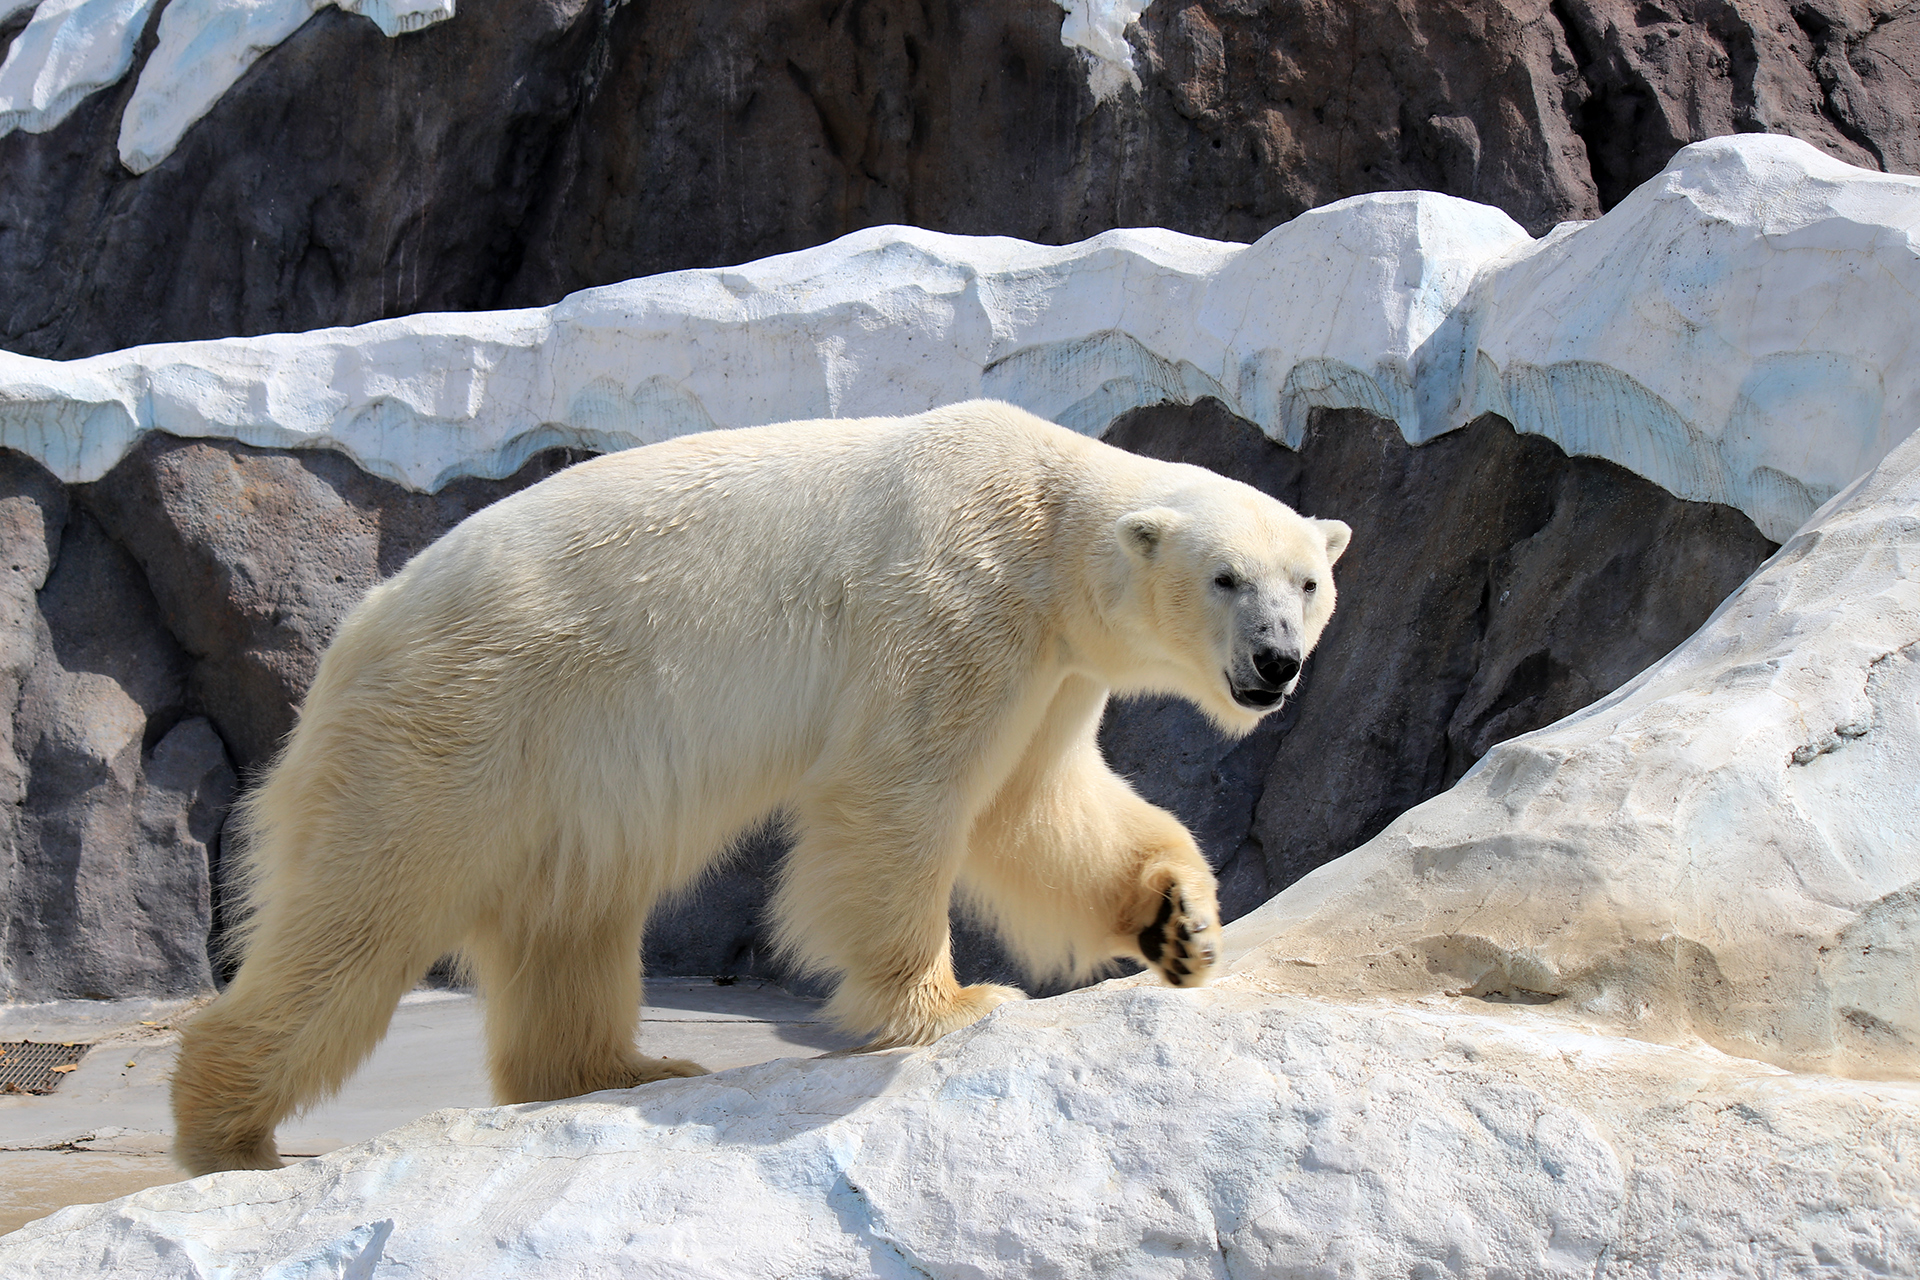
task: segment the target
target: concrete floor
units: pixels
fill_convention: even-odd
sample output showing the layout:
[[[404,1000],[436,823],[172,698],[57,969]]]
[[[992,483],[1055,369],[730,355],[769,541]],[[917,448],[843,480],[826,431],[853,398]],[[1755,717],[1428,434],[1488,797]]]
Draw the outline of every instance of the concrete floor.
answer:
[[[193,1002],[73,1002],[0,1006],[0,1040],[81,1041],[93,1046],[52,1095],[0,1097],[0,1234],[70,1204],[100,1202],[182,1177],[166,1155],[172,1136],[166,1089],[178,1040],[174,1027],[198,1006]],[[441,1107],[488,1105],[478,998],[461,992],[419,991],[404,998],[380,1047],[337,1097],[280,1126],[279,1149],[288,1158],[313,1156],[358,1142]],[[749,980],[722,986],[704,978],[649,981],[639,1043],[646,1054],[690,1058],[714,1070],[852,1047],[819,1016],[819,1004]]]

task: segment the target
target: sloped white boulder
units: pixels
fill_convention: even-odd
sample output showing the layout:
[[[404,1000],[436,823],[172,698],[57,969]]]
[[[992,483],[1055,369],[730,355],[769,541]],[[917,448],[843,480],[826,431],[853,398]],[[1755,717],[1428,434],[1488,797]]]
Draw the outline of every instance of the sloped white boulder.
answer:
[[[1437,434],[1488,410],[1577,452],[1607,457],[1686,498],[1727,503],[1748,512],[1771,538],[1782,541],[1816,506],[1872,466],[1911,429],[1920,380],[1920,181],[1853,168],[1786,139],[1722,138],[1690,147],[1603,218],[1484,272],[1431,346],[1426,431]]]
[[[1368,844],[1310,874],[1228,929],[1228,949],[1271,990],[1364,993],[1457,992],[1563,1003],[1569,1012],[1655,1039],[1703,1039],[1730,1052],[1813,1071],[1920,1078],[1920,518],[1920,438],[1913,438],[1818,514],[1678,649],[1609,696],[1548,728],[1497,745],[1450,791],[1406,813]]]
[[[1920,180],[1850,168],[1791,138],[1746,135],[1696,144],[1604,219],[1532,241],[1500,211],[1428,192],[1360,196],[1299,217],[1247,247],[1154,230],[1115,231],[1062,248],[885,226],[737,268],[680,272],[582,292],[541,310],[417,316],[312,333],[148,346],[60,364],[0,353],[0,443],[34,454],[65,480],[97,479],[148,429],[274,446],[337,446],[379,476],[427,490],[467,474],[500,477],[557,443],[606,451],[696,430],[823,416],[910,412],[987,394],[1091,433],[1133,406],[1213,395],[1278,439],[1296,441],[1313,406],[1361,407],[1394,419],[1410,441],[1427,440],[1490,409],[1576,453],[1607,457],[1687,497],[1730,502],[1778,540],[1909,432],[1920,372],[1910,346],[1920,327]]]
[[[157,0],[42,0],[35,6],[10,2],[2,6],[9,14],[31,6],[34,14],[12,42],[0,67],[0,135],[17,129],[35,134],[54,128],[89,95],[122,79],[132,65],[136,44]]]

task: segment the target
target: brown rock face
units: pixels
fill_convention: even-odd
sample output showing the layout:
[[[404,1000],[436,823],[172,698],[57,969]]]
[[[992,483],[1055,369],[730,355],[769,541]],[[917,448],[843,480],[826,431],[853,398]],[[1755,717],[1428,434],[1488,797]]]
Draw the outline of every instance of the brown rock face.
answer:
[[[8,794],[0,850],[0,996],[187,995],[210,983],[207,938],[211,921],[210,852],[236,784],[223,744],[207,722],[187,711],[184,658],[163,625],[138,567],[45,472],[19,455],[0,455],[0,537],[8,570],[3,637],[8,743],[1,757]]]
[[[1142,149],[1147,157],[1185,156],[1190,178],[1241,218],[1222,221],[1226,238],[1247,238],[1303,210],[1357,192],[1410,188],[1437,190],[1499,206],[1537,234],[1563,219],[1592,218],[1655,174],[1681,145],[1735,132],[1778,132],[1803,138],[1854,164],[1911,171],[1913,129],[1878,114],[1890,106],[1920,102],[1898,28],[1909,22],[1859,6],[1795,6],[1773,0],[1550,0],[1474,4],[1389,0],[1166,3],[1147,9],[1139,42],[1151,71],[1140,123],[1166,141]]]
[[[464,0],[454,20],[390,41],[366,20],[329,7],[255,65],[158,168],[135,178],[115,158],[120,115],[155,36],[144,36],[134,72],[48,133],[0,136],[0,347],[69,358],[143,342],[313,328],[422,311],[544,304],[579,288],[673,269],[743,262],[889,222],[1063,244],[1117,226],[1157,225],[1214,238],[1250,240],[1306,209],[1355,193],[1421,186],[1498,205],[1534,231],[1603,211],[1691,140],[1746,130],[1795,134],[1856,165],[1920,168],[1920,14],[1882,0],[1155,0],[1131,34],[1141,89],[1096,103],[1053,1],[756,0],[730,5],[585,4],[575,0]]]
[[[244,771],[266,765],[293,724],[294,713],[341,618],[373,585],[475,510],[551,474],[580,456],[560,449],[542,453],[504,481],[460,480],[429,496],[369,476],[342,455],[318,451],[259,450],[229,442],[191,441],[153,434],[97,484],[81,487],[88,510],[140,564],[167,627],[191,662],[191,702],[212,720]]]

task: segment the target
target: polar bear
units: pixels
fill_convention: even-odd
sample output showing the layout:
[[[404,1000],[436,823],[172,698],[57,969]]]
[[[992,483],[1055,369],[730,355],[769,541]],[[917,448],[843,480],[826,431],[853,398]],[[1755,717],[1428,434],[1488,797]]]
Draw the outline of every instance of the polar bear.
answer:
[[[1258,491],[1201,469],[1134,456],[996,402],[971,402],[909,418],[799,423],[688,436],[583,463],[475,514],[365,598],[340,625],[282,755],[243,806],[250,907],[243,963],[230,987],[185,1029],[173,1087],[178,1159],[191,1172],[278,1165],[272,1134],[279,1119],[336,1089],[383,1035],[398,1000],[442,953],[461,951],[484,993],[491,1079],[500,1102],[559,1098],[702,1071],[636,1052],[641,930],[654,903],[697,879],[741,834],[777,814],[794,840],[771,911],[777,940],[798,963],[839,977],[830,1016],[880,1046],[923,1045],[1022,995],[1007,986],[959,986],[950,963],[948,909],[958,893],[1036,974],[1084,974],[1119,956],[1144,961],[1175,987],[1204,983],[1216,960],[1215,880],[1186,829],[1107,769],[1094,739],[1109,694],[1170,692],[1194,701],[1228,734],[1244,734],[1291,691],[1336,602],[1330,569],[1351,536],[1343,522],[1307,519]]]

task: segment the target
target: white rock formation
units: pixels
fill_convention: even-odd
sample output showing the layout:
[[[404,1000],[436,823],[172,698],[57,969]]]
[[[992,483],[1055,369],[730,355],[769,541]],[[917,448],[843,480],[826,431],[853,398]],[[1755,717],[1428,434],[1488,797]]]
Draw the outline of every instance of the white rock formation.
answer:
[[[1920,329],[1920,180],[1850,168],[1793,139],[1749,134],[1696,144],[1605,218],[1534,241],[1500,211],[1430,193],[1360,196],[1301,216],[1247,247],[1156,231],[1117,231],[1061,248],[888,227],[736,268],[682,272],[581,292],[548,309],[400,318],[350,329],[145,347],[60,364],[0,353],[0,443],[32,453],[68,480],[96,479],[146,430],[343,448],[374,474],[429,489],[462,474],[501,476],[555,443],[612,449],[699,429],[840,414],[909,412],[981,394],[1003,397],[1077,429],[1094,431],[1131,406],[1214,394],[1279,440],[1296,441],[1312,406],[1361,406],[1395,419],[1409,440],[1425,441],[1490,409],[1576,453],[1608,457],[1687,497],[1730,502],[1779,540],[1911,430],[1920,366],[1910,347]]]
[[[172,0],[162,13],[158,47],[148,59],[123,118],[119,148],[122,161],[135,173],[145,172],[169,153],[191,124],[203,115],[256,59],[285,39],[328,3],[368,17],[389,37],[453,17],[455,0]],[[0,0],[0,21],[22,9],[34,8],[33,17],[11,46],[0,70],[0,131],[44,132],[60,124],[87,96],[120,82],[131,68],[138,38],[158,0],[38,0]]]
[[[61,122],[85,97],[122,79],[131,67],[136,43],[157,0],[41,0],[25,28],[15,38],[0,66],[0,135],[17,130],[33,133],[45,132]],[[6,6],[13,12],[32,6],[15,3]]]
[[[1432,435],[1488,409],[1529,430],[1619,462],[1683,497],[1727,502],[1749,512],[1778,541],[1824,500],[1873,465],[1913,427],[1920,382],[1920,180],[1859,170],[1782,139],[1723,139],[1692,146],[1603,218],[1486,272],[1422,357],[1430,365],[1422,431]]]
[[[1920,437],[1913,437],[1806,525],[1686,642],[1613,694],[1548,728],[1497,745],[1450,791],[1406,813],[1371,842],[1310,874],[1228,929],[1227,949],[1267,989],[1348,995],[1450,993],[1536,1001],[1650,1039],[1709,1042],[1728,1052],[1801,1069],[1867,1077],[1920,1078],[1920,549]]]
[[[1062,24],[1061,41],[1066,47],[1079,50],[1085,59],[1089,86],[1097,101],[1106,102],[1118,98],[1124,89],[1140,90],[1141,84],[1134,66],[1132,49],[1124,33],[1136,23],[1152,0],[1055,0],[1067,15]]]
[[[1445,1011],[1434,1004],[1348,1007],[1228,988],[1210,991],[1102,990],[1000,1010],[975,1028],[913,1055],[779,1062],[565,1104],[437,1113],[376,1140],[271,1174],[221,1174],[55,1214],[0,1240],[0,1265],[10,1277],[529,1277],[1062,1277],[1555,1276],[1908,1275],[1920,1264],[1915,1135],[1920,1133],[1920,1088],[1786,1074],[1749,1061],[1578,1032],[1526,1010]]]

